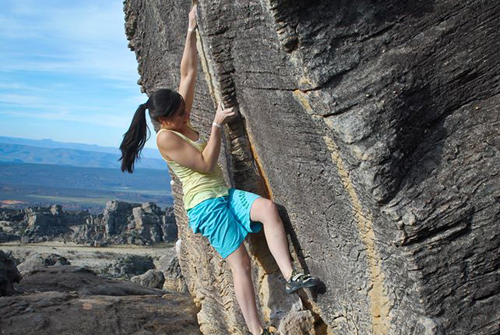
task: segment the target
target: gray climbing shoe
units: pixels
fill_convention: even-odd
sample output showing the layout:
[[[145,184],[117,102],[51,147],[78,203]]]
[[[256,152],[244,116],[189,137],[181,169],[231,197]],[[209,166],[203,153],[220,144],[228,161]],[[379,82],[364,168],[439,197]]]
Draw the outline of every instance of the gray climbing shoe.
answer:
[[[289,294],[294,292],[302,288],[309,288],[318,285],[319,279],[308,274],[305,274],[294,269],[291,275],[290,280],[286,282],[286,292]]]

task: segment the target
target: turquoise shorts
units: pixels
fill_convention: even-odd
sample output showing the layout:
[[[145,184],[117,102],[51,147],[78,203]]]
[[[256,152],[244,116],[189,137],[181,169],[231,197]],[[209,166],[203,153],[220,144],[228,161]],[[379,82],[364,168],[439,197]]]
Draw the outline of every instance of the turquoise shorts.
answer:
[[[199,233],[208,238],[210,243],[223,258],[227,257],[239,247],[248,233],[258,233],[262,228],[262,223],[256,222],[250,220],[250,210],[253,202],[261,196],[248,192],[232,188],[230,188],[227,196],[212,198],[205,200],[194,207],[188,210],[189,225],[194,233]]]

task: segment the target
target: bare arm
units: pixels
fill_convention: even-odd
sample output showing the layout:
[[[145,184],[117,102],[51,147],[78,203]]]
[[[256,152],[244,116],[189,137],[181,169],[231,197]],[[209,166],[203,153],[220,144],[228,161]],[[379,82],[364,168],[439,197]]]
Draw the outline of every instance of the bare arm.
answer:
[[[158,147],[163,155],[183,166],[199,172],[208,173],[213,171],[217,163],[221,145],[221,128],[213,127],[210,138],[203,152],[198,151],[195,147],[190,144],[177,135],[171,132],[163,132],[158,135],[157,142]]]
[[[165,156],[181,165],[196,171],[207,173],[211,172],[216,168],[221,146],[222,129],[212,124],[211,135],[205,149],[201,152],[174,133],[170,132],[163,132],[158,135],[157,140],[157,145],[161,153]],[[214,119],[214,123],[223,124],[227,123],[229,118],[235,114],[232,108],[224,110],[219,106]]]
[[[186,104],[186,111],[190,114],[192,108],[194,96],[194,92],[197,70],[197,60],[196,37],[195,27],[197,27],[196,16],[196,6],[194,6],[189,13],[189,25],[185,43],[185,45],[180,67],[181,77],[178,91],[183,97]]]

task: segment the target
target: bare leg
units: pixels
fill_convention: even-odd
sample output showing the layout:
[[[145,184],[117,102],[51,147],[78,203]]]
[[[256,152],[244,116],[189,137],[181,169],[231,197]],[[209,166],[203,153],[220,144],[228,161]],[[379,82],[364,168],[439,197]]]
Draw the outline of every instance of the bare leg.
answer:
[[[234,283],[234,287],[237,300],[249,330],[251,331],[253,335],[262,335],[263,329],[259,317],[256,304],[254,289],[251,276],[251,265],[249,256],[243,243],[242,243],[239,248],[227,257],[226,260],[230,266],[232,271]]]
[[[263,223],[264,231],[269,248],[279,267],[281,272],[287,281],[290,277],[293,269],[290,255],[288,247],[288,243],[283,223],[279,215],[275,204],[270,200],[263,198],[257,198],[254,202],[251,208],[250,216],[252,221],[257,221]]]

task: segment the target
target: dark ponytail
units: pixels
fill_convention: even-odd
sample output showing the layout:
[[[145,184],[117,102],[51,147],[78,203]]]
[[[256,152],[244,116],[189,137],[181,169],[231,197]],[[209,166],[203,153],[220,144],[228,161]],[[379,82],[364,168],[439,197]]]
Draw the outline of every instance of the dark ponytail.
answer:
[[[136,111],[131,124],[128,130],[124,135],[124,138],[120,146],[120,148],[122,155],[119,161],[122,161],[121,166],[122,173],[126,171],[132,174],[135,161],[141,158],[140,153],[149,137],[149,129],[147,125],[145,112],[147,108],[145,104],[141,104]]]
[[[160,122],[160,117],[167,118],[172,116],[182,108],[183,98],[179,93],[169,89],[159,89],[151,95],[146,104],[140,105],[136,111],[128,131],[124,134],[124,138],[120,146],[122,156],[118,161],[122,161],[121,168],[122,172],[128,171],[129,173],[133,172],[135,160],[140,159],[140,153],[149,137],[149,129],[146,122],[146,117],[145,113],[148,108],[151,119],[155,122]]]

